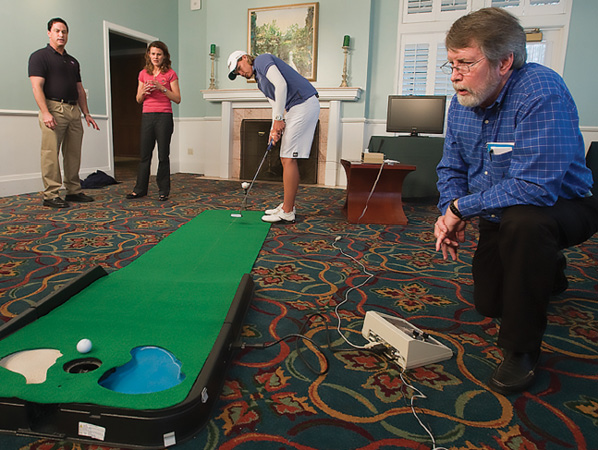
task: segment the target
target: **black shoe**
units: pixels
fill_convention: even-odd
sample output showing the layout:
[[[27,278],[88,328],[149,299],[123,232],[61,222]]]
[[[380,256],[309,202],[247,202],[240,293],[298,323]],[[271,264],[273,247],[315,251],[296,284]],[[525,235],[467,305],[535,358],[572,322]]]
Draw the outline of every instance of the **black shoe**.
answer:
[[[168,195],[160,194],[158,200],[160,201],[164,201],[168,200]]]
[[[95,199],[91,197],[82,192],[81,193],[75,194],[68,194],[65,196],[65,200],[75,202],[93,202]]]
[[[52,199],[44,199],[43,202],[43,206],[46,206],[54,208],[68,208],[70,205],[64,200],[60,197],[56,197]]]
[[[512,394],[524,391],[534,382],[535,372],[539,360],[540,350],[532,352],[526,353],[519,352],[505,351],[503,361],[495,370],[487,385],[493,390],[501,394],[506,395]]]
[[[558,295],[564,292],[568,289],[568,281],[564,272],[566,268],[566,258],[561,251],[559,252],[557,262],[557,270],[555,275],[555,279],[552,291],[551,292],[552,295]]]
[[[137,199],[141,198],[145,196],[145,194],[138,194],[134,192],[133,192],[126,195],[126,199]]]

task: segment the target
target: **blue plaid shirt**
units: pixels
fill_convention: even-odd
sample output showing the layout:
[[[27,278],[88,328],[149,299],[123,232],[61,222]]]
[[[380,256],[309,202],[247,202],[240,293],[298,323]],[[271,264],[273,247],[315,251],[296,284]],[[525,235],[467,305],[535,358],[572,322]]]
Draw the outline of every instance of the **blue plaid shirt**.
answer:
[[[560,196],[567,199],[583,197],[588,194],[592,186],[592,175],[585,163],[585,148],[580,130],[576,106],[562,78],[549,68],[533,63],[529,63],[513,72],[494,104],[487,108],[472,108],[461,106],[454,95],[449,109],[443,156],[437,168],[440,211],[444,214],[450,201],[458,198],[458,208],[464,217],[480,216],[495,222],[500,221],[501,210],[506,207],[521,204],[552,206]],[[490,152],[488,143],[513,143],[512,151]]]

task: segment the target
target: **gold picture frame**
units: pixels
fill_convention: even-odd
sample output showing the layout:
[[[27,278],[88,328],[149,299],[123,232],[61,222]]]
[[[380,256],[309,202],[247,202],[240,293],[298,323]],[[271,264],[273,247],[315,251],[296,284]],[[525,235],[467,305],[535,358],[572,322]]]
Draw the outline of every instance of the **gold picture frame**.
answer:
[[[318,8],[319,2],[295,4],[272,7],[253,8],[248,10],[248,54],[255,56],[265,53],[270,53],[280,58],[294,68],[309,81],[316,81],[317,69]]]

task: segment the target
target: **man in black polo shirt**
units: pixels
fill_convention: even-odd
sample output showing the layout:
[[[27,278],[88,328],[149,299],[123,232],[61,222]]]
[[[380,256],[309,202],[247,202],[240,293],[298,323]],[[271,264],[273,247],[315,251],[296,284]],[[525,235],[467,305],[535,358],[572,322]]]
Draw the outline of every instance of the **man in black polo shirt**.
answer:
[[[29,61],[29,75],[32,85],[34,97],[39,108],[39,122],[42,133],[41,154],[41,162],[42,180],[44,185],[43,200],[44,207],[65,208],[69,206],[68,201],[77,202],[90,202],[94,199],[82,192],[79,176],[83,130],[80,113],[83,112],[87,125],[99,130],[98,126],[89,113],[86,96],[81,80],[79,63],[75,58],[66,53],[65,46],[68,40],[68,26],[62,18],[53,18],[48,23],[49,44],[31,55]],[[62,186],[62,181],[58,155],[62,146],[64,173],[64,185],[66,189],[65,201],[59,195],[59,190]]]

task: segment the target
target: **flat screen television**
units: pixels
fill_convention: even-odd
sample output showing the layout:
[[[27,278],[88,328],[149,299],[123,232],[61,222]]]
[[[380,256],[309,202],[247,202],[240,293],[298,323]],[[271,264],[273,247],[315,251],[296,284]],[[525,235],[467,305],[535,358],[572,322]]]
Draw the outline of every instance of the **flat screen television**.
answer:
[[[443,134],[444,130],[444,125],[446,105],[446,96],[420,96],[412,95],[408,96],[396,95],[389,95],[388,100],[386,131],[398,133],[410,133],[411,136],[417,136],[421,133],[428,134]]]

